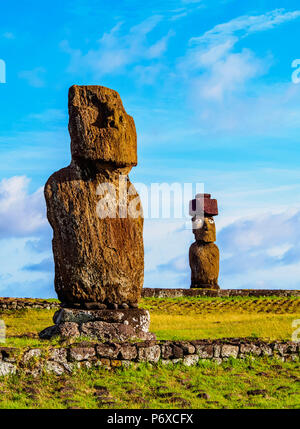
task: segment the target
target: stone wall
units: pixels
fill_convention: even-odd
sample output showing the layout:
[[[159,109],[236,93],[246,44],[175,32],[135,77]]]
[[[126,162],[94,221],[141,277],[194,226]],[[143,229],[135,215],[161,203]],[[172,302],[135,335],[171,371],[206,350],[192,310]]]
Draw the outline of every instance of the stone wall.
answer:
[[[264,290],[256,289],[222,289],[218,290],[204,289],[174,289],[152,288],[144,288],[142,292],[142,297],[146,298],[150,297],[161,298],[172,298],[185,296],[188,297],[206,296],[209,297],[233,297],[237,296],[246,297],[265,297],[272,296],[287,297],[291,296],[300,297],[300,290],[276,290],[268,289]]]
[[[152,364],[172,364],[181,363],[187,366],[196,365],[199,360],[206,359],[221,363],[231,357],[238,358],[268,356],[276,357],[284,361],[299,359],[300,343],[290,342],[267,342],[256,340],[234,338],[232,339],[184,341],[147,341],[136,343],[93,343],[83,342],[60,348],[51,348],[22,349],[7,347],[0,347],[0,377],[23,370],[36,376],[45,371],[52,372],[59,375],[65,372],[70,373],[81,367],[97,367],[102,366],[106,368],[127,367],[131,364],[137,365],[141,362],[148,362]]]
[[[19,310],[28,308],[45,309],[56,309],[60,307],[60,304],[57,302],[49,302],[46,300],[41,299],[21,298],[8,298],[4,297],[6,298],[0,298],[0,311],[3,310]]]
[[[300,290],[264,290],[226,289],[220,290],[198,289],[176,289],[144,288],[142,292],[142,297],[147,298],[172,298],[185,296],[190,297],[204,296],[211,297],[232,297],[236,296],[247,297],[265,297],[270,296],[287,297],[291,296],[300,297]],[[56,309],[60,307],[59,302],[48,302],[47,300],[26,298],[0,298],[0,310],[18,310],[26,308]]]

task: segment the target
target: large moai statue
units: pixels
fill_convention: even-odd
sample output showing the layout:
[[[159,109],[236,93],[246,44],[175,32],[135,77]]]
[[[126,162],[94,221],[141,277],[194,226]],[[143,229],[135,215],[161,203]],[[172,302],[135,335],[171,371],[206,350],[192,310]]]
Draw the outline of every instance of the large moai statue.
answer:
[[[126,113],[119,95],[116,91],[100,86],[73,86],[69,89],[69,130],[71,138],[71,164],[52,175],[45,184],[45,195],[47,206],[47,216],[53,230],[53,250],[55,265],[55,289],[63,307],[54,318],[56,325],[41,333],[41,337],[48,338],[57,333],[73,336],[79,334],[92,335],[102,339],[125,338],[134,336],[141,331],[147,332],[149,325],[149,315],[148,311],[137,309],[143,285],[144,270],[143,217],[141,204],[138,194],[129,180],[128,175],[133,166],[137,166],[137,136],[133,118]],[[123,323],[120,336],[118,330]],[[64,324],[73,322],[73,326]]]
[[[192,217],[193,232],[196,241],[191,246],[189,252],[189,260],[191,271],[191,288],[216,289],[220,289],[218,284],[219,266],[219,250],[217,246],[214,242],[216,241],[216,228],[213,216],[218,215],[218,211],[217,200],[211,198],[211,194],[197,194],[195,199],[190,202],[190,214]]]

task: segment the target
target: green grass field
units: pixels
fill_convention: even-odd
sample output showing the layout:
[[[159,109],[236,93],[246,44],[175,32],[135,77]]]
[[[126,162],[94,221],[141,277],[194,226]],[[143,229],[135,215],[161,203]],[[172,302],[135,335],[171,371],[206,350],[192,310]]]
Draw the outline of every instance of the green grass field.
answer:
[[[118,369],[108,371],[102,368],[89,370],[85,369],[78,370],[76,374],[58,376],[46,374],[38,378],[24,375],[7,377],[0,379],[0,408],[21,409],[27,408],[40,409],[72,409],[76,408],[85,409],[101,409],[105,408],[116,409],[162,409],[243,408],[300,408],[299,379],[300,364],[293,362],[283,363],[273,359],[261,358],[256,360],[236,360],[232,359],[220,365],[212,362],[203,361],[197,366],[188,368],[181,365],[170,367],[159,366],[154,368],[146,364],[141,364],[138,368]]]
[[[142,300],[140,307],[148,309],[151,315],[151,331],[155,333],[158,339],[181,340],[189,340],[207,338],[254,337],[273,340],[277,339],[290,340],[293,331],[292,320],[300,318],[300,298],[280,298],[276,297],[260,298],[243,297],[233,298],[171,298],[170,299],[148,298]],[[38,347],[46,343],[38,339],[38,332],[48,326],[52,325],[53,310],[29,309],[31,310],[9,311],[3,312],[0,317],[5,321],[7,332],[6,344],[12,346],[31,346]]]
[[[220,365],[210,361],[199,361],[198,365],[193,367],[185,367],[181,365],[152,367],[146,364],[109,370],[102,367],[90,369],[80,369],[71,375],[66,374],[61,376],[45,374],[35,378],[24,373],[0,378],[0,408],[55,408],[109,408],[113,409],[148,408],[158,409],[173,408],[300,408],[300,362],[282,362],[273,358],[262,357],[255,360],[248,359],[242,360],[230,359]],[[151,316],[151,331],[156,333],[158,339],[187,339],[245,337],[254,337],[273,340],[278,339],[290,340],[292,333],[292,320],[300,318],[300,298],[262,298],[241,297],[233,298],[199,298],[150,299],[142,299],[140,307],[149,309]],[[38,347],[59,344],[58,340],[42,341],[38,339],[38,332],[52,323],[53,310],[30,309],[19,311],[3,311],[0,316],[6,323],[7,335],[5,346],[15,346],[21,348],[25,346]]]
[[[148,298],[143,300],[143,307],[149,309],[151,314],[151,329],[159,339],[188,340],[207,338],[252,337],[258,337],[262,339],[277,340],[290,340],[292,333],[292,321],[300,317],[300,298],[280,298],[276,297],[260,298],[243,297],[227,298],[202,298],[185,298],[163,299]]]

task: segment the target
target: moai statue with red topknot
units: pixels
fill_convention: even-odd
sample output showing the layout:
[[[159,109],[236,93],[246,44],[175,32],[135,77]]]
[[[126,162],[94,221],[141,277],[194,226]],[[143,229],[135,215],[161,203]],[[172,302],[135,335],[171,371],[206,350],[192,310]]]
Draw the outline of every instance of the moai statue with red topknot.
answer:
[[[193,232],[196,241],[191,246],[189,252],[189,260],[191,271],[191,288],[214,289],[220,289],[218,284],[219,268],[219,250],[217,246],[214,242],[216,241],[216,231],[215,222],[213,216],[218,215],[218,207],[216,199],[211,199],[211,194],[197,194],[195,198],[190,201],[190,214],[192,217]]]

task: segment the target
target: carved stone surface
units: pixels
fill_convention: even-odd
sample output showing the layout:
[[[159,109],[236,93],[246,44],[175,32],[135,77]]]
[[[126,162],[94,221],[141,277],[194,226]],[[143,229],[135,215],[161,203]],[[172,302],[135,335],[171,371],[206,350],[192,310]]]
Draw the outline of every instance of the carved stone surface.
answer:
[[[126,113],[119,95],[116,91],[102,86],[79,86],[75,85],[70,88],[69,95],[69,113],[70,117],[69,126],[69,130],[71,138],[71,150],[73,159],[79,158],[91,161],[99,161],[103,163],[113,164],[116,167],[137,166],[137,139],[136,130],[133,118]]]
[[[204,217],[203,219],[199,219],[195,218],[192,219],[194,227],[193,232],[195,236],[196,242],[207,243],[212,243],[217,240],[216,239],[216,230],[215,223],[213,217]]]
[[[155,365],[161,358],[161,363],[167,365],[182,363],[188,366],[197,364],[199,360],[208,359],[219,364],[231,357],[242,359],[249,357],[253,359],[258,359],[266,353],[280,361],[299,361],[300,343],[281,341],[268,342],[246,338],[225,338],[221,339],[211,340],[206,339],[190,341],[152,341],[119,343],[108,341],[99,343],[83,341],[58,348],[49,347],[38,349],[25,349],[6,347],[0,348],[0,376],[6,376],[12,373],[22,373],[31,374],[35,377],[41,374],[44,368],[49,372],[53,372],[58,375],[65,373],[70,373],[81,367],[97,367],[102,366],[106,368],[121,367],[129,367],[131,363],[135,369],[139,362],[150,362]]]
[[[191,286],[195,288],[219,289],[218,283],[219,265],[219,250],[217,246],[213,243],[204,243],[194,242],[190,248],[189,257],[192,274],[191,275]]]
[[[140,309],[116,310],[88,310],[66,309],[64,308],[55,313],[54,323],[58,324],[68,322],[74,322],[79,324],[98,321],[110,323],[120,323],[125,325],[129,325],[136,329],[139,329],[145,332],[148,332],[150,324],[150,315],[148,310]]]
[[[219,289],[218,281],[219,271],[219,250],[217,246],[214,242],[216,239],[216,229],[214,220],[210,213],[214,213],[218,214],[217,201],[210,199],[210,194],[203,194],[201,201],[201,196],[199,193],[194,201],[193,199],[190,204],[190,212],[191,214],[191,209],[196,210],[194,202],[199,199],[204,209],[202,216],[198,213],[195,214],[192,219],[193,231],[195,238],[195,242],[190,246],[189,255],[189,260],[191,271],[191,288],[214,289]]]
[[[55,325],[45,329],[39,334],[40,338],[45,339],[49,339],[56,336],[67,339],[70,338],[88,337],[103,341],[118,341],[122,342],[130,340],[153,340],[156,338],[154,334],[148,332],[150,324],[150,315],[148,310],[140,309],[108,310],[96,310],[68,309],[64,308],[55,313],[53,318]]]
[[[144,331],[125,324],[119,323],[111,323],[98,321],[83,323],[80,328],[81,335],[100,340],[101,341],[113,341],[124,342],[130,340],[149,340],[156,339],[155,335],[149,332]]]
[[[126,113],[118,92],[99,86],[72,86],[69,92],[69,111],[70,115],[69,128],[71,139],[72,162],[69,166],[53,174],[46,183],[45,192],[48,219],[53,229],[53,249],[55,264],[55,288],[59,299],[67,305],[72,304],[96,303],[136,305],[140,298],[144,272],[143,217],[140,199],[127,176],[132,167],[137,164],[136,143],[136,132],[133,118]],[[113,217],[104,217],[99,210],[99,201],[107,190],[113,189],[119,203],[115,208]],[[111,206],[114,202],[109,191],[107,203]],[[130,195],[124,203],[123,195],[130,188]],[[133,206],[135,217],[131,216]]]

